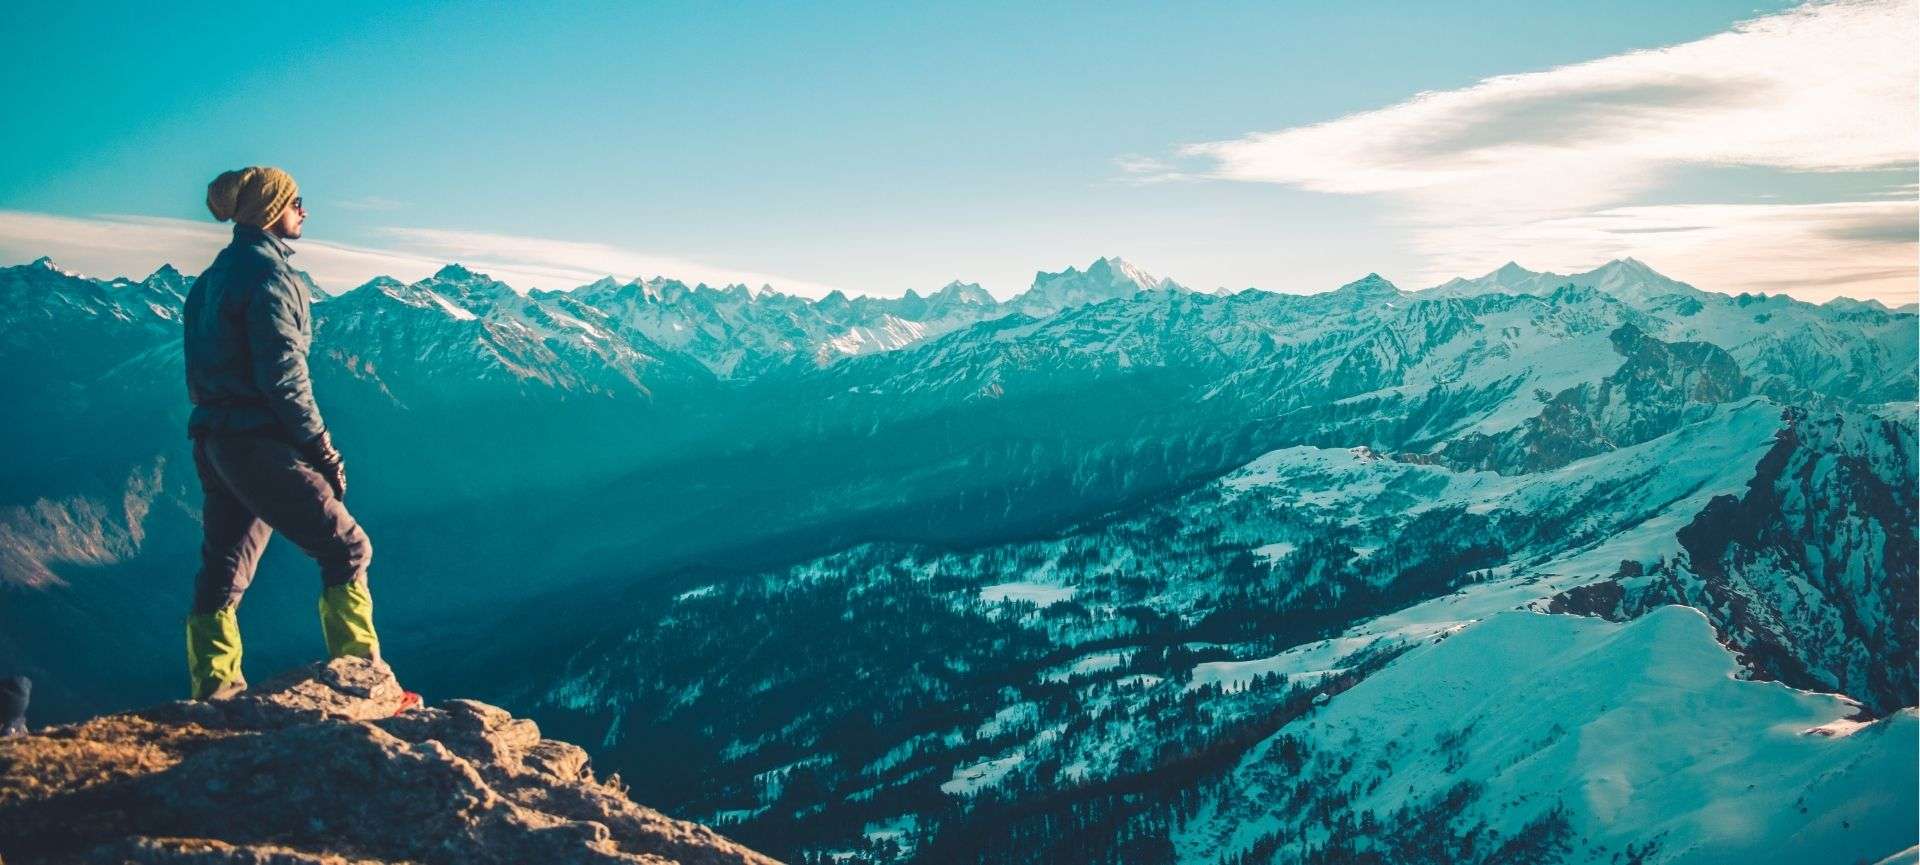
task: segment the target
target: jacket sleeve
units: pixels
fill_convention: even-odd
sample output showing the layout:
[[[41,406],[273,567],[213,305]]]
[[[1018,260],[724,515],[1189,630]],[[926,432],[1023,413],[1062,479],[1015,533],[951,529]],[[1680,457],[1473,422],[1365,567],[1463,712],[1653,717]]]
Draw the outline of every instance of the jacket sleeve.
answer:
[[[253,382],[263,395],[276,418],[302,445],[310,443],[326,429],[313,395],[307,359],[310,341],[309,302],[303,290],[285,271],[269,270],[263,285],[247,305],[245,325],[251,360]]]

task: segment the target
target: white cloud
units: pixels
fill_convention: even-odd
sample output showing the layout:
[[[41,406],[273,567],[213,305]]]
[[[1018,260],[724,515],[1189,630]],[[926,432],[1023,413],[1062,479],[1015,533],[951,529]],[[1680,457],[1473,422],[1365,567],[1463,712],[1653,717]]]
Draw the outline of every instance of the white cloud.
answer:
[[[294,263],[330,291],[345,291],[381,274],[409,281],[423,278],[452,260],[524,290],[535,287],[567,290],[610,274],[622,278],[661,275],[691,283],[769,285],[787,293],[819,296],[832,289],[820,284],[759,272],[726,268],[670,257],[649,255],[602,244],[568,242],[500,234],[389,227],[383,233],[396,241],[388,248],[372,248],[308,239],[296,240]],[[78,217],[0,210],[0,262],[19,263],[47,254],[67,268],[95,276],[144,276],[166,262],[192,274],[213,258],[232,236],[229,225],[193,220],[122,215]]]
[[[1913,167],[1920,150],[1920,53],[1913,50],[1917,6],[1910,0],[1816,3],[1745,22],[1706,39],[1536,72],[1492,77],[1464,89],[1420,93],[1404,102],[1323,123],[1186,146],[1180,154],[1205,164],[1200,173],[1218,179],[1283,184],[1326,193],[1382,195],[1395,202],[1428,266],[1422,279],[1478,272],[1510,258],[1592,261],[1601,253],[1668,252],[1680,276],[1706,288],[1735,291],[1828,281],[1837,270],[1881,271],[1880,265],[1904,256],[1908,301],[1915,287],[1912,231],[1902,239],[1883,230],[1842,242],[1831,236],[1833,219],[1915,222],[1914,198],[1781,207],[1728,205],[1631,206],[1689,170],[1720,166],[1758,166],[1791,171],[1844,172]],[[1718,220],[1682,244],[1670,221]],[[1886,298],[1900,283],[1889,276],[1860,286]],[[1128,166],[1138,174],[1172,170],[1137,159]],[[1856,293],[1849,285],[1829,285],[1825,293]]]
[[[1182,171],[1170,161],[1152,157],[1133,154],[1128,154],[1113,158],[1113,163],[1122,173],[1122,179],[1134,183],[1145,184],[1181,180],[1199,179],[1197,175],[1192,175]]]

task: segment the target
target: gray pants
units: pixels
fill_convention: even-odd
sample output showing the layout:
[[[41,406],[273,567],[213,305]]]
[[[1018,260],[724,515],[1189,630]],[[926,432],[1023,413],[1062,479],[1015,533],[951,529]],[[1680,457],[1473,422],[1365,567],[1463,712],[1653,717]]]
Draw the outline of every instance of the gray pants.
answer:
[[[200,615],[238,604],[254,576],[262,552],[274,531],[286,536],[319,564],[323,586],[335,586],[365,579],[372,551],[369,539],[324,478],[292,445],[264,435],[205,436],[194,440],[194,460],[204,493],[202,562],[196,578],[193,612]]]

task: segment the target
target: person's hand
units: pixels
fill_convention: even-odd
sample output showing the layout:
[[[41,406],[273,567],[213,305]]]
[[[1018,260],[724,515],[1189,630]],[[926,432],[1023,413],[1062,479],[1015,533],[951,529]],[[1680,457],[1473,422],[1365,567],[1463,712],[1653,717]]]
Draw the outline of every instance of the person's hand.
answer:
[[[343,499],[346,487],[346,478],[342,456],[332,443],[329,432],[323,431],[306,449],[307,458],[327,481],[335,493],[336,497]]]

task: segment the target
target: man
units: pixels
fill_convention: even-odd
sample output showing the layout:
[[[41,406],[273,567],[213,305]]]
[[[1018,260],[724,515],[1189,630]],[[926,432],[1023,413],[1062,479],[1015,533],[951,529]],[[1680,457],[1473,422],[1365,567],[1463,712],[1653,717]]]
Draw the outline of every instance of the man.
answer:
[[[307,359],[312,334],[308,291],[288,261],[307,214],[293,177],[278,168],[252,167],[223,173],[208,186],[207,206],[217,221],[234,221],[233,240],[193,284],[185,304],[185,362],[188,391],[194,407],[187,427],[204,496],[204,537],[191,614],[185,623],[192,698],[223,699],[245,690],[236,609],[272,533],[288,537],[319,564],[322,583],[318,614],[329,655],[381,659],[366,579],[372,544],[343,504],[346,473],[313,397]]]

